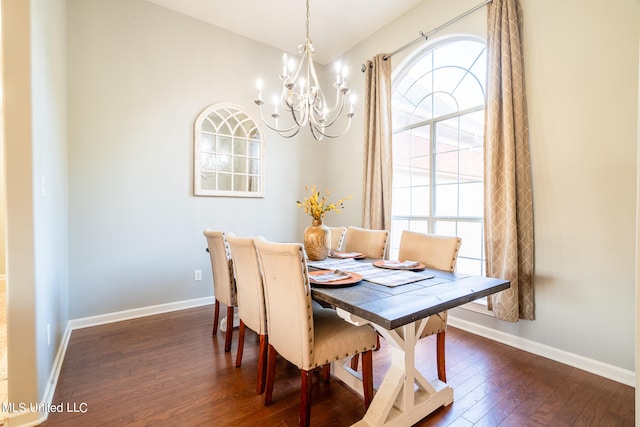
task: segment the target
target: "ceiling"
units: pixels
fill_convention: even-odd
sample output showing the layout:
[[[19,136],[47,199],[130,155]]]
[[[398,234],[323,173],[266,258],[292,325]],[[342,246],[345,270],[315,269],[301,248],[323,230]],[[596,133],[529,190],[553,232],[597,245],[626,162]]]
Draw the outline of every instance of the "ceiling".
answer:
[[[295,53],[299,44],[304,44],[306,11],[305,3],[301,0],[147,0],[159,5],[212,24],[216,26],[261,42],[287,52]],[[421,2],[423,0],[315,0],[310,2],[310,37],[316,50],[314,60],[321,64],[328,64],[381,28]]]

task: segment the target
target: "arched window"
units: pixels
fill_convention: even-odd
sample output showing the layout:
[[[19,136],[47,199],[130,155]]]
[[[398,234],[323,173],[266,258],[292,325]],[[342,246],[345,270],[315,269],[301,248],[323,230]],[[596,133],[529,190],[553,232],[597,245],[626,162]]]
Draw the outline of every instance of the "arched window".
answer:
[[[196,119],[194,133],[194,193],[198,195],[213,196],[264,197],[264,147],[262,133],[255,120],[241,108],[228,104],[216,104],[205,109]]]
[[[391,248],[391,257],[396,256],[401,232],[405,229],[415,231],[459,236],[463,241],[457,264],[457,271],[473,274],[484,274],[483,225],[483,138],[486,71],[486,44],[477,38],[456,38],[445,40],[427,47],[401,68],[393,80],[393,186]]]

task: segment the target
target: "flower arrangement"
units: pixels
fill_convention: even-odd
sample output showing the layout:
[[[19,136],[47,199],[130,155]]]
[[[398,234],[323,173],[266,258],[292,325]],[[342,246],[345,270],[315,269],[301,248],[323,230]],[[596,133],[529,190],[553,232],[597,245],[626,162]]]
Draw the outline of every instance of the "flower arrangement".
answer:
[[[310,186],[305,186],[305,190],[310,193],[310,197],[305,197],[303,202],[299,201],[296,201],[297,206],[301,207],[305,213],[310,215],[315,220],[322,220],[327,212],[334,211],[339,213],[341,208],[343,208],[344,201],[352,198],[352,196],[343,197],[334,203],[331,203],[327,200],[331,193],[328,189],[322,196],[314,184]]]

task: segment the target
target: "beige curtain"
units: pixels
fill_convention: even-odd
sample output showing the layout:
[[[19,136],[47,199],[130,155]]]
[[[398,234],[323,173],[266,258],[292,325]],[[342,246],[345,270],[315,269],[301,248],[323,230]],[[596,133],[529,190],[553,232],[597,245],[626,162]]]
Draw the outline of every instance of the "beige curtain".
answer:
[[[488,276],[504,278],[511,281],[511,288],[489,298],[489,307],[499,319],[516,322],[520,319],[534,319],[534,292],[533,288],[534,256],[533,216],[528,125],[524,82],[521,34],[521,10],[518,0],[493,0],[488,9],[488,78],[485,123],[485,239]]]
[[[391,226],[391,188],[392,184],[391,107],[391,59],[383,60],[384,54],[379,54],[370,61],[366,61],[365,104],[365,127],[363,181],[363,227],[373,229],[384,229],[389,230]]]

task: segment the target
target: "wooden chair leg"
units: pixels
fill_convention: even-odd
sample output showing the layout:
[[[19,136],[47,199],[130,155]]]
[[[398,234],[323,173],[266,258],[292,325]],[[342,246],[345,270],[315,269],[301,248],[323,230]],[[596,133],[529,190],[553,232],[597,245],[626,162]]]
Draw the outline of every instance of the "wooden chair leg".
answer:
[[[234,308],[233,306],[227,306],[226,323],[226,327],[225,348],[225,352],[230,352],[231,348],[232,335],[233,331]]]
[[[357,371],[359,362],[359,354],[355,354],[351,359],[350,364],[351,369],[352,369],[355,371]]]
[[[243,352],[245,333],[246,326],[242,320],[240,320],[239,327],[239,333],[238,340],[237,353],[235,365],[236,367],[240,367],[242,362]]]
[[[322,379],[325,381],[329,381],[330,379],[331,368],[331,364],[324,364],[322,368]]]
[[[309,371],[301,369],[301,397],[300,406],[299,423],[299,427],[306,427],[310,425],[311,398],[312,384],[312,377]]]
[[[217,332],[218,323],[219,319],[219,308],[220,304],[218,300],[216,298],[214,306],[214,315],[213,324],[212,335],[215,336]]]
[[[267,362],[268,340],[268,335],[264,334],[265,335],[260,335],[260,345],[258,359],[258,373],[257,388],[256,390],[257,394],[262,394],[265,389],[265,385],[267,369]]]
[[[441,382],[446,382],[446,377],[445,354],[445,331],[437,333],[437,350],[436,348],[437,356],[437,365],[438,377]]]
[[[265,400],[264,398],[265,405],[271,404],[275,377],[275,372],[277,353],[274,347],[269,344],[268,347],[267,370],[265,392]]]
[[[350,362],[351,364],[351,368],[355,371],[357,371],[359,362],[359,355],[354,355],[356,356],[353,356]],[[380,348],[380,335],[377,335],[377,341],[375,350],[378,351]]]
[[[372,361],[373,359],[371,350],[362,353],[362,375],[363,387],[365,409],[369,407],[373,398],[373,365]]]

